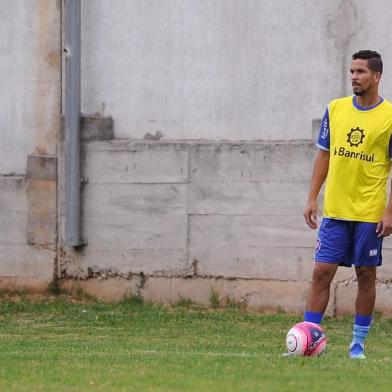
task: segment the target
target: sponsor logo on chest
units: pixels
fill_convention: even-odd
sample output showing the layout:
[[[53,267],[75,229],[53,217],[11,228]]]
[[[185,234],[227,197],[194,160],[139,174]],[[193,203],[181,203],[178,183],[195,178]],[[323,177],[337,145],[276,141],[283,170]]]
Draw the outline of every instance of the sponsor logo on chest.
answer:
[[[354,159],[366,162],[375,162],[375,153],[367,153],[362,150],[358,152],[358,147],[363,144],[366,136],[364,130],[358,127],[356,128],[351,128],[347,135],[346,143],[348,144],[350,148],[346,146],[334,146],[334,156],[338,156],[347,158]]]

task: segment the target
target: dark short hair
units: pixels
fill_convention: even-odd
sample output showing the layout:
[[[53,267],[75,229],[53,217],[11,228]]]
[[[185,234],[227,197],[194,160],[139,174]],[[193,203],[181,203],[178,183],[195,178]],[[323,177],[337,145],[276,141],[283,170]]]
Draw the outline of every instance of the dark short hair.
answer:
[[[383,68],[383,64],[381,56],[378,52],[370,50],[360,50],[352,55],[352,59],[354,60],[359,59],[367,60],[369,69],[373,72],[380,72],[380,74],[382,74]]]

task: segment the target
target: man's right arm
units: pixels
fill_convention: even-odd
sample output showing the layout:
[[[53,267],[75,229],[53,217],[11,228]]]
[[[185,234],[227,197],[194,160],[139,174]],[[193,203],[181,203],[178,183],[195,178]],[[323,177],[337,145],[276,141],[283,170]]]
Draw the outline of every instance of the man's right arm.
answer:
[[[320,149],[317,154],[314,163],[311,182],[309,194],[306,206],[303,214],[306,222],[309,227],[313,229],[317,229],[317,198],[319,194],[321,188],[327,176],[328,172],[330,155],[329,151],[327,151]]]

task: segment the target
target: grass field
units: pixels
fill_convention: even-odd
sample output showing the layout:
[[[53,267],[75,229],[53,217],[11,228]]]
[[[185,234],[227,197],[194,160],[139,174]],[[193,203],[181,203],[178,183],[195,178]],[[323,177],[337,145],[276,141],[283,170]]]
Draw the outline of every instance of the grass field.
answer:
[[[301,318],[283,314],[267,315],[246,312],[238,309],[214,310],[201,309],[188,305],[165,308],[143,303],[135,298],[113,305],[75,301],[68,298],[58,298],[30,301],[23,297],[16,301],[3,298],[0,303],[0,332],[1,336],[0,365],[0,391],[233,391],[390,391],[392,387],[391,367],[392,363],[391,320],[377,319],[368,341],[366,361],[355,361],[348,359],[347,350],[351,332],[351,319],[327,319],[324,324],[329,340],[327,353],[318,358],[282,358],[285,335],[290,326]]]

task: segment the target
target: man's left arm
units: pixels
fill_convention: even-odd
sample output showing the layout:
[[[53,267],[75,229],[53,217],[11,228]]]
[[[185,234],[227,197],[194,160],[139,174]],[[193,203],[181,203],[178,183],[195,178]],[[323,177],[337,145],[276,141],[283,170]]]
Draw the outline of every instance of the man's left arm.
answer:
[[[376,231],[378,235],[378,237],[385,237],[389,236],[392,232],[392,180],[391,182],[391,190],[387,206],[381,219],[378,223]]]

